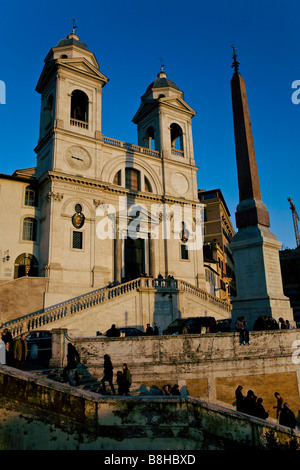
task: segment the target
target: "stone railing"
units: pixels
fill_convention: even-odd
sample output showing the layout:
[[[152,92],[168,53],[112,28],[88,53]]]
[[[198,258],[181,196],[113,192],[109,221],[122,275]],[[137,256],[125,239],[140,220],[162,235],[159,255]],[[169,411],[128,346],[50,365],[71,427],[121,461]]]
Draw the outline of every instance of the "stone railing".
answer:
[[[70,119],[70,125],[81,128],[86,129],[88,129],[88,124],[87,122],[75,119]]]
[[[13,320],[3,323],[0,328],[0,332],[2,332],[4,328],[9,328],[13,336],[17,336],[23,332],[34,330],[45,326],[63,318],[67,317],[96,306],[126,293],[136,290],[141,284],[141,279],[135,279],[135,280],[112,287],[104,287],[49,307],[23,316]]]
[[[195,286],[185,281],[181,280],[176,280],[177,284],[178,290],[182,290],[186,292],[188,292],[199,297],[204,300],[215,305],[216,306],[229,312],[231,311],[231,304],[218,298]]]
[[[166,291],[173,292],[185,291],[200,298],[206,302],[211,303],[222,310],[230,313],[231,308],[230,304],[215,297],[205,291],[182,280],[175,279],[171,277],[165,278],[161,278],[141,277],[131,281],[114,286],[110,286],[104,287],[49,307],[23,316],[13,320],[3,323],[0,327],[0,333],[5,328],[9,328],[13,336],[17,336],[21,333],[41,328],[56,321],[94,307],[133,291],[142,290]]]
[[[181,150],[175,148],[172,148],[171,151],[172,154],[177,156],[184,157],[184,152],[185,151]]]
[[[129,143],[106,137],[103,137],[103,141],[104,143],[118,147],[123,148],[148,155],[158,157],[160,157],[160,152],[144,147]]]

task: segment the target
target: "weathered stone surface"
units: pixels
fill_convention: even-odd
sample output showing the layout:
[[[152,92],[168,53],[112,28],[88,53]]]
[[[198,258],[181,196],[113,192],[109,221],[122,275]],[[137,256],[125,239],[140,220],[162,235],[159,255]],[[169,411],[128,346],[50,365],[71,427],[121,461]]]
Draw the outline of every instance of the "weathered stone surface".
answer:
[[[238,446],[259,448],[264,442],[266,432],[272,430],[280,442],[290,441],[291,432],[286,428],[254,418],[193,398],[157,397],[101,397],[96,394],[79,390],[72,387],[36,377],[30,373],[20,371],[4,366],[0,366],[0,408],[1,428],[0,450],[111,450],[176,450],[231,449]],[[295,431],[296,440],[300,443],[300,433]]]
[[[67,342],[72,342],[79,351],[83,365],[92,374],[99,378],[103,377],[103,355],[109,353],[114,367],[114,374],[121,369],[123,362],[127,362],[133,377],[131,392],[142,397],[157,393],[164,384],[178,384],[183,396],[192,396],[235,409],[235,390],[239,384],[244,385],[244,395],[250,388],[263,399],[265,408],[270,412],[270,419],[274,420],[276,415],[273,408],[276,404],[274,392],[279,391],[297,416],[300,409],[300,400],[298,386],[299,379],[298,366],[300,350],[300,329],[257,332],[250,332],[250,345],[241,345],[238,333],[225,333],[193,335],[112,338],[100,337],[78,337],[75,332],[64,330],[55,330],[53,337],[53,366],[63,366],[66,355]]]

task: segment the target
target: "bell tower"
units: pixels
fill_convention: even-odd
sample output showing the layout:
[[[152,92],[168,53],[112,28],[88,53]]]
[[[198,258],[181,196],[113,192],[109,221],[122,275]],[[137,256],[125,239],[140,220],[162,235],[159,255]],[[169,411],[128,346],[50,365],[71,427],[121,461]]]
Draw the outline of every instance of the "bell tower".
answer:
[[[45,64],[35,90],[41,94],[41,104],[39,142],[35,150],[37,154],[37,176],[39,177],[50,170],[86,175],[92,177],[95,170],[95,164],[93,152],[89,148],[91,140],[100,140],[101,136],[102,90],[108,80],[99,70],[99,65],[94,55],[75,33],[74,29],[65,39],[60,40],[56,47],[50,50],[45,59]]]
[[[183,92],[177,87],[176,83],[168,79],[162,67],[155,81],[149,85],[145,93],[141,98],[141,104],[132,121],[138,125],[138,144],[143,147],[149,148],[162,152],[164,158],[171,159],[182,163],[194,165],[194,160],[191,119],[196,113],[184,100]]]

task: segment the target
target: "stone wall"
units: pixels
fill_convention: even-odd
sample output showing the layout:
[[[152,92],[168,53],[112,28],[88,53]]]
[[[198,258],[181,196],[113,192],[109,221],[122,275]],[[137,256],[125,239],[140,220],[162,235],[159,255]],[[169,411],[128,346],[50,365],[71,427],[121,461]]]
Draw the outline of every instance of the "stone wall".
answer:
[[[291,442],[291,432],[286,428],[254,418],[250,418],[236,412],[193,398],[146,397],[102,397],[94,393],[81,390],[2,365],[0,369],[0,427],[1,433],[0,450],[147,450],[174,450],[179,451],[210,450],[231,449],[243,446],[257,448],[265,443],[266,433],[273,431],[280,443]],[[297,430],[293,435],[300,445],[300,434]],[[147,458],[147,453],[143,453],[143,458]]]
[[[44,307],[44,294],[47,289],[48,279],[41,277],[23,277],[11,281],[0,283],[0,323],[12,320],[21,316],[27,314],[40,310]]]
[[[69,341],[73,343],[79,351],[83,365],[93,374],[99,377],[103,376],[103,356],[108,353],[112,360],[115,374],[122,366],[123,362],[127,362],[133,376],[132,392],[139,394],[152,393],[167,383],[173,384],[178,383],[183,395],[188,395],[235,409],[235,390],[240,383],[244,388],[244,395],[251,388],[258,397],[263,397],[263,403],[273,422],[276,418],[274,407],[276,403],[274,394],[277,390],[287,402],[297,417],[300,411],[298,359],[300,336],[300,329],[258,332],[250,332],[250,345],[240,345],[239,333],[227,333],[192,335],[112,338],[100,337],[77,337],[75,331],[61,330],[53,330],[53,350],[52,365],[64,365],[66,358],[66,348]]]

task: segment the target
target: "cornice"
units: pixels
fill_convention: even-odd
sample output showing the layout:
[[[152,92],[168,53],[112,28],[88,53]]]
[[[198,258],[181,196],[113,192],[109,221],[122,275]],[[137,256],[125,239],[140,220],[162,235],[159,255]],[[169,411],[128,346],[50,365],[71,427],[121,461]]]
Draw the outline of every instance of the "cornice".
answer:
[[[94,187],[92,188],[98,189],[107,194],[108,193],[135,199],[153,201],[161,203],[167,203],[171,204],[175,203],[179,204],[195,206],[202,205],[199,201],[191,200],[180,198],[145,192],[135,192],[128,189],[112,185],[109,183],[102,182],[88,178],[80,177],[61,173],[53,171],[49,171],[40,178],[40,184],[44,184],[47,179],[54,181],[62,181],[71,184],[75,184],[89,188]]]

